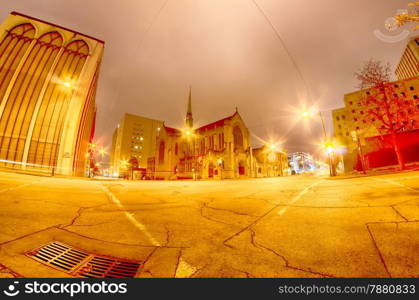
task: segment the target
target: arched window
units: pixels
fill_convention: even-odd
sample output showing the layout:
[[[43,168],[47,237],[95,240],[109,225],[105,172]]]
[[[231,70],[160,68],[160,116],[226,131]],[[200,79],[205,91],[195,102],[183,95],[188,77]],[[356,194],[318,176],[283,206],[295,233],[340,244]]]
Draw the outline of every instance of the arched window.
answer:
[[[46,167],[56,166],[56,164],[63,127],[69,103],[74,89],[89,53],[88,45],[83,40],[77,40],[68,44],[64,49],[54,70],[53,76],[46,89],[36,120],[31,143],[29,151],[28,162]]]
[[[178,155],[178,143],[176,143],[175,146],[175,155]]]
[[[159,164],[163,164],[164,163],[165,153],[165,145],[164,141],[161,141],[159,147]]]
[[[24,63],[7,99],[2,116],[0,120],[0,132],[4,134],[0,138],[0,149],[1,147],[0,158],[12,161],[22,161],[24,148],[29,126],[39,95],[56,56],[58,53],[63,41],[61,35],[57,32],[50,32],[39,37]]]
[[[243,139],[243,135],[241,130],[239,126],[235,126],[233,129],[234,143],[234,148],[237,149],[243,150],[244,146]]]
[[[27,23],[16,26],[10,30],[0,44],[0,101],[2,101],[11,79],[14,73],[22,58],[30,44],[33,39],[35,32],[35,28],[30,23]]]

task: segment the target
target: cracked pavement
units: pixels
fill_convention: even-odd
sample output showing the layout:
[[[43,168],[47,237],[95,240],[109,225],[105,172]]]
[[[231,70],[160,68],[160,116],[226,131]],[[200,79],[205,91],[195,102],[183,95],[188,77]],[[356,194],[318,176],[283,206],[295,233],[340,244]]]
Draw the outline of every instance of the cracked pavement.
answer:
[[[419,172],[414,172],[346,179],[311,176],[298,176],[275,178],[214,181],[103,181],[74,178],[55,178],[0,172],[0,277],[70,277],[70,275],[54,269],[28,258],[23,254],[54,240],[95,253],[142,261],[142,266],[135,277],[419,277]]]

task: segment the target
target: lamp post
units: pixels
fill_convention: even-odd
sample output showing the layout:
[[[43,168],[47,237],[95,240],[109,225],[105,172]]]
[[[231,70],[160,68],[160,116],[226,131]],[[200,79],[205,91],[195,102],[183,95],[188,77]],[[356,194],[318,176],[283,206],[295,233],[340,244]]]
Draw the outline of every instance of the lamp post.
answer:
[[[325,144],[325,149],[328,156],[329,164],[329,170],[330,176],[336,176],[336,171],[334,166],[335,156],[336,149],[332,143],[329,142]]]
[[[358,130],[354,130],[356,131],[352,131],[351,134],[353,141],[357,143],[357,148],[359,156],[360,156],[362,169],[363,174],[366,174],[367,168],[364,155],[363,154],[361,142],[359,135]]]
[[[266,160],[267,158],[269,164],[273,164],[272,168],[273,172],[273,176],[278,176],[278,167],[280,168],[279,173],[281,176],[283,175],[282,170],[283,172],[282,159],[282,155],[285,155],[285,153],[281,148],[281,142],[276,142],[278,143],[271,143],[265,146],[268,148],[265,151],[264,160],[264,164],[266,168]],[[266,171],[267,173],[267,168]]]
[[[88,144],[88,151],[86,155],[86,156],[88,159],[88,177],[91,178],[92,176],[92,166],[94,159],[94,154],[96,146],[95,143],[92,142]]]
[[[327,147],[328,147],[327,151],[329,164],[329,172],[330,176],[335,176],[336,174],[334,167],[334,147],[328,141],[327,133],[326,132],[324,119],[322,114],[320,110],[318,113],[318,114],[321,120],[322,126],[323,137],[326,142],[327,143],[328,143]]]
[[[219,158],[217,161],[219,167],[220,173],[220,180],[224,179],[223,178],[223,162],[222,158]]]
[[[318,110],[310,109],[312,110],[305,110],[301,113],[303,118],[308,118],[316,114],[320,117],[321,122],[322,126],[322,131],[323,139],[325,143],[325,146],[328,157],[329,167],[329,175],[332,176],[336,176],[336,171],[334,165],[334,155],[335,151],[334,147],[331,142],[330,142],[326,131],[324,119],[322,114],[320,110],[316,111]]]

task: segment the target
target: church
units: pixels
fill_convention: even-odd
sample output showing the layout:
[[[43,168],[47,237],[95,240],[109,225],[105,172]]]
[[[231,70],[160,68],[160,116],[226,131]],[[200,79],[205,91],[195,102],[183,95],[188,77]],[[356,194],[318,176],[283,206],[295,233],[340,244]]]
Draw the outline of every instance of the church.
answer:
[[[252,156],[249,131],[246,126],[237,109],[233,114],[227,117],[200,127],[194,129],[193,122],[191,91],[189,91],[188,103],[184,129],[177,129],[163,125],[159,130],[156,140],[156,156],[149,158],[147,166],[147,172],[152,179],[226,179],[251,177]]]

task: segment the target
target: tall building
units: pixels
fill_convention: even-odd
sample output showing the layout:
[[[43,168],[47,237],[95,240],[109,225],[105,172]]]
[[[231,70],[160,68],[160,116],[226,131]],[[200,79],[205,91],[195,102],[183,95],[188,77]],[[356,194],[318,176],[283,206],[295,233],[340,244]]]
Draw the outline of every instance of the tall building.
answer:
[[[291,171],[293,171],[298,174],[303,172],[315,170],[316,166],[313,158],[311,154],[303,152],[293,152],[295,153],[290,153],[288,156],[288,160],[290,165]]]
[[[398,65],[395,72],[397,76],[398,80],[403,80],[419,76],[419,37],[415,37],[409,41],[405,49]]]
[[[381,134],[379,129],[382,124],[378,118],[371,118],[368,111],[371,107],[365,106],[362,100],[369,95],[375,93],[373,89],[366,89],[350,93],[344,95],[344,107],[333,110],[332,112],[334,131],[334,137],[337,143],[345,147],[346,152],[343,158],[345,170],[348,172],[360,167],[359,152],[363,152],[362,155],[366,155],[370,152],[378,151],[377,147],[384,147],[383,144],[376,146],[372,145],[379,143],[385,139]],[[413,113],[412,120],[416,120],[414,124],[418,129],[419,121],[419,77],[415,77],[391,83],[394,94],[393,96],[398,96],[412,102],[416,109]],[[374,163],[371,159],[370,166],[374,166]]]
[[[248,177],[252,176],[252,169],[250,143],[250,134],[245,124],[237,110],[231,115],[225,118],[197,128],[193,128],[192,115],[191,94],[189,91],[188,105],[184,128],[178,129],[166,126],[163,126],[158,135],[157,140],[157,149],[155,158],[150,158],[148,165],[149,175],[157,179],[172,179],[193,178],[197,179],[218,178],[218,179]]]
[[[18,13],[12,12],[0,26],[0,167],[23,169],[40,172],[55,173],[70,175],[83,175],[85,166],[87,146],[93,135],[96,109],[95,97],[100,64],[104,48],[104,42],[75,31]]]
[[[126,113],[115,130],[113,135],[111,157],[111,172],[116,176],[127,176],[130,170],[130,160],[135,159],[138,164],[137,168],[146,168],[148,159],[156,156],[156,142],[159,132],[163,126],[164,122]]]

